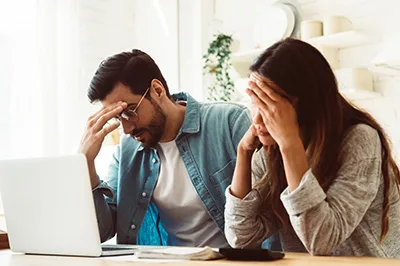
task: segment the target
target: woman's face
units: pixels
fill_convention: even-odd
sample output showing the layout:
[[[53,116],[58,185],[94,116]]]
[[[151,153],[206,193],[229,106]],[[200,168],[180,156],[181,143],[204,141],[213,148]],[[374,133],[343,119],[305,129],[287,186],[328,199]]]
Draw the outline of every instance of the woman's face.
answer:
[[[262,117],[258,108],[253,102],[250,108],[253,120],[253,124],[254,124],[257,131],[258,137],[263,146],[272,146],[276,145],[276,141],[271,137],[267,129],[264,124]],[[286,98],[290,99],[285,91],[279,87],[269,79],[260,75],[256,72],[252,72],[249,79],[250,81],[255,83],[257,80],[261,81],[275,91],[280,95]],[[295,106],[296,100],[290,102]]]

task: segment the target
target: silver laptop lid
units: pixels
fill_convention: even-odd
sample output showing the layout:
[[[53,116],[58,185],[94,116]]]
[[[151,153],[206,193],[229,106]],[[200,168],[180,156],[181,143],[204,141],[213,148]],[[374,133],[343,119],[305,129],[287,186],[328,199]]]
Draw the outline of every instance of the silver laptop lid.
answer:
[[[11,249],[16,252],[39,254],[53,254],[87,256],[101,256],[100,238],[98,228],[86,159],[83,154],[45,158],[18,159],[0,161],[0,188]]]

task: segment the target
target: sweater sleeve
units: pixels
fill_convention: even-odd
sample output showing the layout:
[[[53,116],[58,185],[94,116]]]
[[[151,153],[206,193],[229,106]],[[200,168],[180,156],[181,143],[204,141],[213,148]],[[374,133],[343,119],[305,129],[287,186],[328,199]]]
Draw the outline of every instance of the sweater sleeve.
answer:
[[[264,240],[275,233],[278,229],[275,215],[268,209],[263,208],[263,199],[259,190],[254,188],[255,182],[262,178],[266,170],[265,158],[263,148],[253,156],[253,189],[242,199],[237,198],[230,193],[230,185],[226,191],[225,222],[225,234],[229,244],[233,247],[242,248],[251,248],[260,246]]]
[[[311,169],[305,173],[298,188],[291,193],[287,187],[281,194],[281,199],[289,215],[291,223],[296,233],[308,251],[315,255],[329,255],[342,243],[348,238],[359,224],[376,196],[379,187],[381,176],[381,145],[379,137],[375,130],[362,124],[351,131],[342,148],[342,163],[333,183],[325,193]]]

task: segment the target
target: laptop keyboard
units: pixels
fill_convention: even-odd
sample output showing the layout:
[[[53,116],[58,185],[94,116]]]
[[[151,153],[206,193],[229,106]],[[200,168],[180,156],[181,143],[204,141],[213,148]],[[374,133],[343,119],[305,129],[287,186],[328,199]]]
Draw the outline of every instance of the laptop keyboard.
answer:
[[[117,246],[113,247],[102,247],[103,252],[104,251],[108,251],[121,250],[131,250],[135,249],[131,247],[132,248],[126,247],[120,247]]]

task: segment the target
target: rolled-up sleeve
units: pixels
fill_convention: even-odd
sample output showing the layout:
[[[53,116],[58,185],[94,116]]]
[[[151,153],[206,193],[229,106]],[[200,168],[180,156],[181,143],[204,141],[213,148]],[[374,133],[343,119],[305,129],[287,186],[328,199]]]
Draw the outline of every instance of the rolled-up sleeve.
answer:
[[[112,200],[114,200],[115,194],[113,189],[105,182],[101,180],[99,180],[99,185],[95,187],[92,191],[94,191],[92,192],[98,194],[100,193],[106,196]]]
[[[99,185],[93,189],[93,195],[97,218],[101,241],[101,243],[111,238],[115,235],[116,231],[115,225],[116,217],[116,203],[115,196],[117,188],[118,179],[119,159],[119,153],[120,149],[118,145],[116,152],[114,153],[112,162],[109,167],[108,174],[106,181],[99,180]]]

